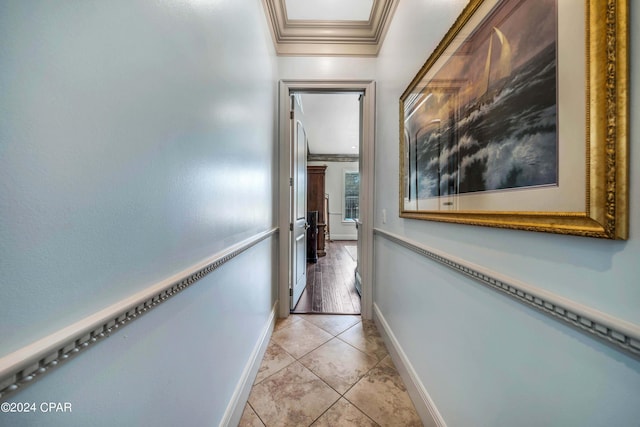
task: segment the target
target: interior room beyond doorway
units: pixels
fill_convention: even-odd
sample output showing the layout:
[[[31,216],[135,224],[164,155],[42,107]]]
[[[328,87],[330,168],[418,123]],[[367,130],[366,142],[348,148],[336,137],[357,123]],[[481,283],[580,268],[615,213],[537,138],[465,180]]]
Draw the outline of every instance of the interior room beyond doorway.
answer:
[[[361,309],[360,294],[356,288],[357,246],[358,233],[356,223],[359,217],[359,196],[360,182],[359,178],[360,126],[360,92],[343,92],[339,93],[296,93],[295,98],[303,112],[295,117],[302,122],[307,140],[307,208],[309,228],[307,232],[307,272],[306,287],[292,312],[305,313],[359,314]]]

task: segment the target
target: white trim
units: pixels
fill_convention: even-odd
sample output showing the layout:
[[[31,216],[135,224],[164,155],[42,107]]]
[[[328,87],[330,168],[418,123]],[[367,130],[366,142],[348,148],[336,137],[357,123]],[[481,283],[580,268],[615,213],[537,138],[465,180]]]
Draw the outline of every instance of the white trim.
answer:
[[[247,364],[244,369],[231,399],[219,425],[222,426],[238,426],[240,421],[254,382],[270,340],[271,335],[274,329],[278,303],[276,302],[272,308],[270,315],[258,341],[256,344]]]
[[[393,361],[404,382],[408,392],[422,421],[425,426],[429,426],[446,427],[446,423],[441,415],[432,399],[418,376],[387,321],[384,317],[378,306],[374,303],[373,309],[374,313],[374,320],[386,344]]]
[[[346,186],[347,174],[358,174],[359,178],[359,172],[358,168],[350,167],[342,169],[342,176],[341,197],[342,213],[341,218],[341,223],[346,224],[352,223],[355,228],[355,220],[358,218],[345,218],[346,212]]]
[[[291,195],[290,180],[292,176],[290,165],[291,154],[290,127],[290,90],[285,82],[279,81],[279,111],[278,115],[279,121],[279,188],[278,221],[279,227],[282,232],[279,241],[278,292],[279,310],[279,317],[287,317],[290,310],[289,291],[291,287],[290,255],[291,251],[290,210],[290,199]]]
[[[523,282],[487,268],[467,261],[395,234],[376,228],[374,233],[431,260],[444,265],[475,280],[492,289],[507,295],[553,318],[561,320],[582,331],[588,332],[590,337],[596,337],[604,342],[637,358],[640,357],[640,326],[636,324],[620,319],[544,289]]]
[[[311,20],[289,20],[286,14],[285,0],[262,0],[275,49],[278,55],[323,55],[373,56],[377,55],[399,0],[373,0],[372,11],[369,21],[333,21]]]
[[[338,234],[330,233],[330,239],[332,240],[347,241],[352,241],[356,242],[357,240],[357,233],[351,234]]]
[[[375,202],[375,188],[374,184],[375,164],[375,114],[376,98],[375,83],[371,81],[366,100],[362,106],[362,124],[361,137],[364,144],[360,151],[361,155],[359,168],[361,175],[359,232],[358,230],[359,242],[358,264],[362,282],[362,305],[361,314],[363,319],[372,319],[373,291],[373,230]]]
[[[0,359],[0,399],[4,400],[12,393],[50,371],[60,364],[69,360],[85,349],[106,338],[126,324],[134,320],[152,308],[174,296],[245,251],[278,232],[278,228],[272,228],[240,242],[158,283],[136,293],[112,305],[9,354]]]
[[[363,286],[361,313],[363,319],[370,319],[372,315],[372,276],[373,254],[372,248],[373,236],[374,188],[375,102],[375,81],[326,80],[319,81],[284,80],[279,83],[279,129],[280,165],[279,206],[278,223],[281,230],[289,230],[289,218],[290,194],[289,183],[290,173],[289,166],[290,162],[289,117],[289,92],[361,92],[365,94],[362,116],[362,130],[363,148],[359,151],[363,165],[360,169],[361,179],[360,219],[362,223],[360,237],[363,250],[359,257],[360,270]],[[289,296],[290,271],[288,263],[290,251],[289,237],[280,236],[280,256],[278,293],[280,302],[279,307],[279,317],[286,318],[289,314]]]

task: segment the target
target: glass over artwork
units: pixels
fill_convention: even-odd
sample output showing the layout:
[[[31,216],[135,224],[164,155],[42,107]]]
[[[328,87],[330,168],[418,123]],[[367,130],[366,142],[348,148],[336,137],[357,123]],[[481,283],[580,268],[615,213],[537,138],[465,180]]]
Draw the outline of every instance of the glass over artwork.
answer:
[[[420,200],[461,194],[553,185],[558,184],[558,157],[556,68],[557,42],[556,0],[501,1],[468,36],[461,41],[434,73],[428,74],[404,103],[406,202],[420,209]]]
[[[617,239],[628,237],[628,7],[626,0],[469,0],[468,4],[400,98],[400,150],[399,215],[408,218]]]

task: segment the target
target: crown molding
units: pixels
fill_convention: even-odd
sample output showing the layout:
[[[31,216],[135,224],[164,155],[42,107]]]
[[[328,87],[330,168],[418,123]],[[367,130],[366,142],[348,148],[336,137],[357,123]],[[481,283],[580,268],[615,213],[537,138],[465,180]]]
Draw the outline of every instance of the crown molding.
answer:
[[[399,0],[373,0],[372,11],[368,21],[333,21],[311,20],[289,20],[286,11],[285,0],[262,0],[276,50],[278,55],[322,55],[376,56],[382,43],[392,16]]]

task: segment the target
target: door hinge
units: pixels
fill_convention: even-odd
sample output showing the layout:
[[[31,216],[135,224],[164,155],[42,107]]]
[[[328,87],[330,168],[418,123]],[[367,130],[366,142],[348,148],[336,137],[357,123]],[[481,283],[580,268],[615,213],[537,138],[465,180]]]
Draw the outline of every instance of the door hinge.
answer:
[[[290,119],[293,120],[294,118],[294,111],[290,111]]]
[[[293,231],[293,223],[290,223],[289,229],[291,230],[289,231]]]
[[[291,288],[289,290],[290,292],[289,293],[291,298],[293,295],[293,289]]]
[[[293,179],[291,176],[289,179],[289,185],[292,186],[293,186]]]

